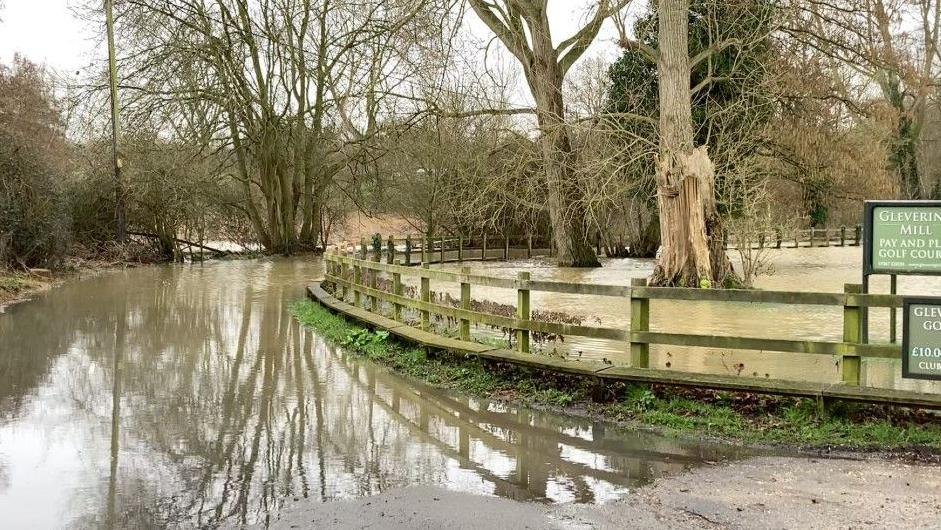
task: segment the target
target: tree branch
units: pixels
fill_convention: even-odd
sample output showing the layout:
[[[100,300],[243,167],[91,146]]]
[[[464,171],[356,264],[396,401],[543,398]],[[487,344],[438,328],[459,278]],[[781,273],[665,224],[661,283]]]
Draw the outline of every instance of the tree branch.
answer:
[[[734,39],[728,39],[712,44],[698,53],[690,59],[690,70],[694,69],[699,64],[706,60],[715,54],[720,52],[732,46],[741,46],[741,40],[732,38]]]

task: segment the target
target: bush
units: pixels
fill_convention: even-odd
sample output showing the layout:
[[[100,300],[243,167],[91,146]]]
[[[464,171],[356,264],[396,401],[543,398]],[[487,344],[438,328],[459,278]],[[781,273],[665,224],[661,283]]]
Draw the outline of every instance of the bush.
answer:
[[[70,239],[68,210],[62,189],[70,158],[69,145],[64,135],[56,100],[41,68],[17,57],[12,67],[0,66],[0,266],[20,268],[35,267],[56,267],[60,265]]]

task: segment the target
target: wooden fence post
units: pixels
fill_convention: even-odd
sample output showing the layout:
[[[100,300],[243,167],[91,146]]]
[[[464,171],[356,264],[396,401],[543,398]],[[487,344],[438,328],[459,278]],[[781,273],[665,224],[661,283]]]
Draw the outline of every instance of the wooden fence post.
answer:
[[[387,242],[387,264],[395,264],[395,256],[396,252],[395,245],[395,241],[393,236],[389,235]]]
[[[445,263],[445,239],[446,238],[443,237],[439,238],[440,249],[439,247],[440,252],[440,256],[439,263]]]
[[[840,242],[839,246],[843,247],[844,245],[845,247],[846,237],[846,227],[845,225],[841,225],[840,230]]]
[[[814,247],[815,238],[816,230],[814,227],[810,227],[810,232],[809,247],[812,248]]]
[[[897,307],[891,307],[889,316],[890,318],[889,324],[890,330],[890,335],[889,339],[890,343],[895,344],[897,341]],[[897,295],[897,275],[893,273],[890,277],[890,294]]]
[[[523,321],[530,321],[530,291],[528,288],[528,283],[530,279],[530,272],[520,271],[517,276],[519,284],[517,302],[517,319]],[[516,331],[517,339],[517,348],[520,353],[530,353],[530,331],[527,329],[519,329]]]
[[[354,304],[358,309],[361,305],[361,295],[359,287],[361,280],[361,276],[362,270],[358,263],[354,261],[353,270],[353,282]]]
[[[482,242],[481,261],[485,261],[487,258],[487,248],[488,236],[485,232],[483,236]]]
[[[776,227],[775,229],[776,245],[776,249],[781,249],[782,247],[783,233],[780,227]]]
[[[369,284],[369,288],[376,290],[378,282],[377,283],[378,275],[379,271],[374,269],[369,269],[368,272]],[[378,305],[379,301],[378,297],[373,295],[369,297],[370,303],[370,310],[373,312],[378,312]]]
[[[397,296],[402,296],[403,288],[401,278],[401,273],[397,272],[393,272],[393,294]],[[393,319],[397,321],[402,321],[402,305],[398,303],[393,303]]]
[[[405,251],[404,262],[405,266],[411,266],[412,242],[410,234],[407,234],[405,240]]]
[[[829,228],[824,228],[824,246],[829,247],[830,245],[830,235]]]
[[[851,306],[848,295],[844,303],[843,326],[843,342],[850,344],[860,344],[862,335],[861,330],[861,319],[862,309],[856,300]],[[842,370],[842,383],[850,385],[860,385],[861,358],[857,355],[843,355],[841,360]],[[847,295],[861,294],[862,286],[858,284],[844,284],[844,292]]]
[[[636,297],[633,289],[631,290],[631,333],[649,331],[649,298]],[[649,343],[634,342],[633,339],[630,344],[631,360],[631,366],[637,368],[649,368]],[[647,286],[647,278],[632,278],[631,283],[632,288],[639,288],[643,288]]]
[[[508,261],[509,259],[510,239],[509,235],[505,236],[504,247],[504,254],[503,259],[504,261]]]
[[[457,259],[459,263],[463,262],[463,256],[464,238],[462,234],[458,239]]]
[[[863,225],[857,224],[855,228],[855,242],[854,246],[859,246],[861,241],[862,233],[862,226]]]
[[[340,266],[340,277],[344,280],[349,281],[350,278],[348,265],[346,261],[343,261]],[[345,302],[348,295],[348,290],[346,284],[341,284],[341,299]]]
[[[420,296],[422,302],[430,304],[430,278],[423,276],[421,278]],[[430,331],[430,312],[426,309],[420,309],[421,323],[421,329],[424,331]],[[421,266],[425,270],[429,269],[429,265],[427,262],[423,262]]]
[[[360,259],[364,260],[367,259],[367,245],[365,237],[363,237],[362,239],[361,237],[360,252]]]
[[[461,285],[461,308],[468,311],[471,309],[471,284],[467,281],[467,277],[470,273],[470,267],[461,267],[461,274],[463,275]],[[463,318],[460,321],[460,339],[466,341],[470,341],[470,320]]]
[[[371,239],[372,253],[372,261],[379,263],[381,262],[382,248],[382,240],[381,235],[375,233]]]
[[[795,229],[794,236],[794,248],[799,248],[800,233],[800,229]]]
[[[531,233],[527,235],[527,259],[531,259],[532,258],[533,250],[533,238]]]

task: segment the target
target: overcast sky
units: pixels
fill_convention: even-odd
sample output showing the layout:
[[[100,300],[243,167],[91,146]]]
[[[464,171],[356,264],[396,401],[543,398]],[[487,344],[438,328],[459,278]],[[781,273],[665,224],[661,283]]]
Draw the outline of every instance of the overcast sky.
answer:
[[[98,42],[103,28],[88,27],[89,23],[74,16],[73,9],[80,0],[0,0],[5,7],[0,9],[0,64],[10,64],[15,54],[21,54],[33,62],[43,64],[62,77],[74,79],[77,72],[87,75],[94,62],[101,62],[107,59],[107,48]],[[587,18],[586,10],[595,0],[549,0],[549,17],[554,40],[559,42],[575,33]],[[599,36],[583,57],[603,55],[609,60],[616,58],[617,48],[614,43],[615,31],[612,23],[608,20]],[[468,7],[464,28],[475,37],[473,41],[486,42],[493,35]],[[519,75],[511,91],[509,104],[515,106],[532,105],[532,98]],[[492,60],[507,64],[521,72],[520,67],[501,44],[494,43],[487,56]]]
[[[43,63],[61,73],[74,72],[87,66],[98,53],[87,30],[80,21],[74,18],[70,9],[70,0],[0,0],[5,6],[0,12],[0,62],[10,64],[15,53],[20,53],[34,62]]]
[[[75,0],[0,0],[0,4],[5,4],[5,8],[0,8],[0,61],[9,65],[15,53],[19,53],[38,63],[43,63],[64,74],[87,67],[92,60],[105,58],[105,47],[98,47],[93,36],[97,28],[86,28],[84,22],[75,18],[70,8],[75,5]],[[555,40],[560,40],[571,35],[585,18],[585,6],[589,4],[583,0],[551,0],[549,13]],[[609,52],[615,48],[611,42],[614,33],[611,25],[607,24],[605,30],[588,54],[593,54]],[[486,35],[483,24],[469,11],[469,28],[477,35]]]

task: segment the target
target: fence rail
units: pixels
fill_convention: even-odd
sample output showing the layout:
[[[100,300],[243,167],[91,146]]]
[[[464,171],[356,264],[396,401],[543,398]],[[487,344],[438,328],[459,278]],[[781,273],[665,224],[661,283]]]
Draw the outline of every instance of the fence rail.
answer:
[[[337,309],[423,343],[524,364],[577,373],[587,370],[603,378],[618,378],[782,394],[806,395],[863,401],[941,408],[941,395],[862,386],[861,376],[862,358],[898,359],[902,355],[897,344],[865,344],[861,339],[861,314],[864,307],[901,307],[902,297],[897,295],[863,294],[859,285],[847,284],[842,293],[693,289],[648,287],[645,279],[634,279],[631,286],[605,285],[531,280],[527,272],[522,272],[514,279],[471,274],[466,266],[460,273],[431,269],[427,262],[418,267],[386,263],[330,252],[325,256],[327,281],[338,290]],[[843,307],[842,341],[805,340],[801,338],[779,339],[655,331],[650,329],[651,304],[663,299],[693,304],[699,302],[834,306]],[[758,351],[769,355],[798,354],[830,355],[839,359],[841,376],[838,385],[650,369],[649,345],[664,345]],[[626,329],[550,322],[532,319],[530,296],[533,291],[628,298],[631,306],[630,328]],[[564,361],[530,353],[530,337],[533,332],[621,341],[629,344],[630,365],[596,367],[592,361]],[[470,309],[473,286],[511,289],[517,292],[516,313],[512,316],[494,314]],[[516,340],[514,352],[470,342],[471,323],[494,326],[510,330]],[[460,306],[449,305],[432,300],[431,281],[460,284]],[[458,321],[460,341],[435,335],[431,325],[433,314]],[[416,278],[420,286],[418,299],[403,294],[402,277]],[[419,329],[411,328],[403,321],[403,308],[417,311],[420,317]],[[392,278],[391,290],[380,289],[377,282],[380,274]],[[380,315],[380,302],[392,307],[391,318]],[[343,302],[352,293],[353,305]]]
[[[370,258],[392,264],[401,259],[406,266],[432,262],[436,263],[491,260],[496,259],[509,260],[511,250],[519,251],[520,257],[531,258],[538,255],[553,255],[554,250],[551,238],[531,234],[519,235],[507,235],[479,234],[481,235],[398,237],[390,236],[373,240],[361,239],[359,243],[346,243],[342,245],[344,251],[352,250],[363,260]],[[862,224],[851,227],[797,229],[789,231],[774,229],[744,241],[727,234],[724,243],[725,248],[734,249],[746,244],[753,248],[774,248],[778,249],[831,246],[860,246],[862,238]],[[604,247],[599,236],[596,241],[596,254],[601,255]]]
[[[863,226],[858,224],[850,227],[844,226],[833,228],[811,228],[786,231],[782,229],[776,229],[765,231],[744,241],[738,239],[733,235],[727,235],[724,242],[725,248],[730,249],[745,245],[755,248],[772,248],[781,249],[786,248],[844,246],[860,246],[863,235]]]

